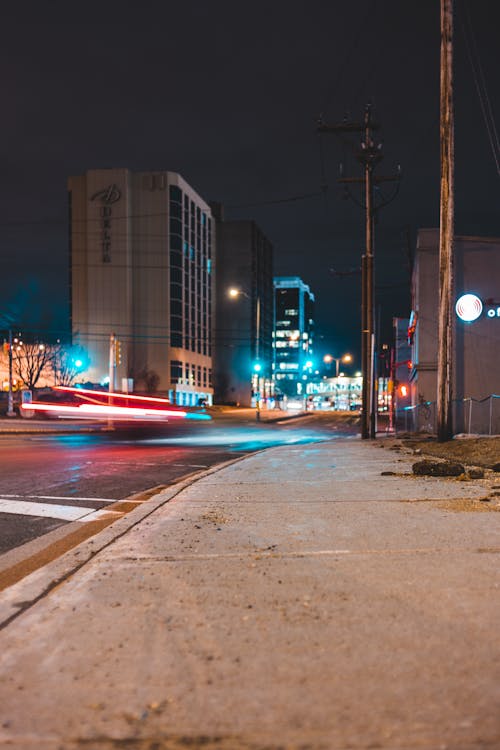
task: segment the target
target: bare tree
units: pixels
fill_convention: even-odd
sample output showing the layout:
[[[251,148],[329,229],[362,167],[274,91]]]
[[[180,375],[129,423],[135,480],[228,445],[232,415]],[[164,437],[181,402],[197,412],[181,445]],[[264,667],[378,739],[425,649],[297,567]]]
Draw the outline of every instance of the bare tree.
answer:
[[[48,374],[51,357],[51,348],[43,343],[24,343],[21,341],[14,340],[13,351],[13,369],[18,378],[23,382],[27,389],[32,390],[36,385],[41,376]]]
[[[51,348],[50,366],[54,379],[55,385],[68,386],[73,384],[77,376],[85,370],[85,363],[87,360],[86,354],[82,348],[77,346],[66,346],[59,342]]]

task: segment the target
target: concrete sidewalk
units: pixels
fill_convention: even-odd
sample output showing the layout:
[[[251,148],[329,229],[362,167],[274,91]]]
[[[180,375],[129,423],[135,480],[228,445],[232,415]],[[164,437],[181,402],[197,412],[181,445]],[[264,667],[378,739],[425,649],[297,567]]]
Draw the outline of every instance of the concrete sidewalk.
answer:
[[[297,749],[475,750],[500,748],[500,574],[497,557],[500,550],[498,481],[493,474],[474,482],[411,476],[412,456],[357,439],[276,448],[239,460],[157,496],[86,543],[6,590],[0,597],[0,621],[7,624],[1,634],[0,745],[11,748],[180,750],[186,748],[276,750]]]

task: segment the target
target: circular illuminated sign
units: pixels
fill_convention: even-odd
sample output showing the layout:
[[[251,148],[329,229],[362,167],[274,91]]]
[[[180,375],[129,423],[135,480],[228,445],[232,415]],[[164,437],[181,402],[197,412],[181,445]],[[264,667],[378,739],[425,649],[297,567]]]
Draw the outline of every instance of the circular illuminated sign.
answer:
[[[457,316],[464,322],[473,322],[479,318],[483,310],[483,304],[479,297],[474,294],[468,293],[463,295],[457,300],[455,308]]]

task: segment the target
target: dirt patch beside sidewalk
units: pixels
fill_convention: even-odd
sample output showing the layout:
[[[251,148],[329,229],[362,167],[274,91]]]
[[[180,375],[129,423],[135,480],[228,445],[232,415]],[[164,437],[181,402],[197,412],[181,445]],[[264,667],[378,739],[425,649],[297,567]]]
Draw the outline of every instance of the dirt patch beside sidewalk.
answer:
[[[414,451],[420,451],[422,455],[434,456],[453,461],[457,461],[470,466],[478,466],[491,469],[495,464],[500,464],[500,437],[464,437],[440,443],[434,438],[401,439],[401,445]]]

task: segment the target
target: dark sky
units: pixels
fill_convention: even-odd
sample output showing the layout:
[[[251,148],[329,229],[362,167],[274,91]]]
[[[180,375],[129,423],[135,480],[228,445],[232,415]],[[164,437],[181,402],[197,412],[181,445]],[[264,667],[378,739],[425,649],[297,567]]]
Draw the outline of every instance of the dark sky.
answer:
[[[401,164],[403,176],[397,198],[380,212],[376,238],[376,266],[382,337],[389,337],[391,318],[409,314],[409,256],[418,228],[439,225],[439,0],[359,0],[354,4],[332,0],[272,0],[241,3],[232,1],[50,2],[14,3],[2,10],[2,92],[0,196],[0,312],[31,328],[53,333],[66,328],[67,268],[66,177],[93,168],[125,166],[134,169],[167,169],[180,172],[206,200],[217,200],[226,205],[226,218],[254,218],[275,246],[275,270],[278,275],[300,275],[317,296],[317,354],[359,351],[360,275],[336,275],[359,267],[364,240],[363,209],[343,197],[337,181],[339,161],[350,175],[362,174],[349,149],[333,135],[319,137],[316,126],[319,115],[334,123],[346,116],[359,121],[366,103],[373,102],[386,157],[377,172],[390,175]],[[456,228],[459,233],[500,236],[500,182],[466,50],[461,23],[473,31],[494,117],[500,113],[498,30],[500,2],[477,0],[456,8]],[[283,199],[320,192],[323,183],[329,185],[326,194],[287,202]],[[393,188],[384,186],[385,198]]]

